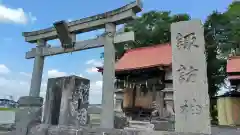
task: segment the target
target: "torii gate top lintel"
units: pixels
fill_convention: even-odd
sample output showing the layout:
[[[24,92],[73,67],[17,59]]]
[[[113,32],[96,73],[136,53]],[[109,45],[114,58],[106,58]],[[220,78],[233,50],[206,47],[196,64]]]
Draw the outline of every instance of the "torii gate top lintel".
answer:
[[[124,6],[111,11],[85,18],[69,22],[67,24],[69,32],[73,34],[78,34],[83,32],[87,32],[98,29],[104,28],[106,23],[108,22],[113,23],[117,25],[122,24],[128,21],[135,19],[137,13],[142,11],[142,2],[139,0],[137,0],[133,2]],[[53,27],[49,27],[51,28],[48,28],[36,31],[28,32],[23,32],[23,36],[25,37],[25,41],[31,43],[36,43],[41,39],[46,41],[55,39],[59,38],[55,28]]]

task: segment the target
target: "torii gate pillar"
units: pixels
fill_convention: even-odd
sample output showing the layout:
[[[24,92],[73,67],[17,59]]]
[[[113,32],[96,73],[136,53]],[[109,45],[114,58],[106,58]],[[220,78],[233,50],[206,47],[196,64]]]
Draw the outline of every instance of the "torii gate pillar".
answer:
[[[104,71],[106,71],[107,72],[103,72],[103,79],[102,98],[102,103],[101,122],[101,127],[104,128],[114,128],[114,90],[115,69],[115,51],[113,39],[116,32],[116,28],[115,24],[111,23],[109,23],[105,25],[106,36],[105,36],[104,55]]]
[[[30,89],[29,96],[38,97],[39,97],[40,93],[42,77],[42,75],[44,64],[44,56],[36,55],[38,56],[35,56],[33,69],[32,73],[31,84]],[[41,47],[42,47],[46,46],[46,41],[42,40],[38,40],[38,46],[36,47],[36,51],[39,52],[41,51]]]

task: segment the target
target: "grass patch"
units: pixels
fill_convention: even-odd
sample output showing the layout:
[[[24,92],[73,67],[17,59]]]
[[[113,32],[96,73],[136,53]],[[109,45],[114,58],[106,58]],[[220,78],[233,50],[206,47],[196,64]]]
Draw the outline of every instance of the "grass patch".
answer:
[[[16,108],[0,108],[0,111],[16,111],[18,109]]]

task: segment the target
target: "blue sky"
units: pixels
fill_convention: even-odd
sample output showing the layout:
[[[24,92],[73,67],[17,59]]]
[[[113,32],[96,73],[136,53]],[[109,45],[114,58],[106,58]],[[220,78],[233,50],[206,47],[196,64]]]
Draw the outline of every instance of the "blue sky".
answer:
[[[55,21],[64,20],[73,20],[105,12],[122,6],[130,2],[130,0],[89,0],[85,1],[75,0],[43,0],[39,1],[35,0],[0,0],[0,59],[0,97],[4,97],[12,94],[16,100],[19,96],[28,95],[31,75],[33,64],[33,60],[29,60],[25,59],[25,53],[36,45],[24,42],[24,38],[22,36],[22,32],[32,31],[51,26]],[[96,71],[93,67],[101,65],[100,54],[103,50],[103,48],[94,49],[51,57],[45,58],[44,73],[41,95],[44,96],[46,88],[46,82],[48,77],[52,77],[73,74],[85,77],[91,80],[90,103],[100,103],[101,99],[101,83],[102,81],[101,74],[94,72]],[[200,19],[204,21],[209,14],[214,10],[225,11],[227,7],[233,0],[166,0],[162,1],[158,0],[143,0],[144,7],[143,12],[146,12],[150,10],[163,10],[172,11],[173,14],[180,13],[186,13],[190,14],[192,18]],[[78,40],[83,40],[89,38],[96,37],[94,36],[102,31],[100,29],[99,31],[82,34],[77,37]],[[59,41],[50,41],[51,44],[58,45]]]

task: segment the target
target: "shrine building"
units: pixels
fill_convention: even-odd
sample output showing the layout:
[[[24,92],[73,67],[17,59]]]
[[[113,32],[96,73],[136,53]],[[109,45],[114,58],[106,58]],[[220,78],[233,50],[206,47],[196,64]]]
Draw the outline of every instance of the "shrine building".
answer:
[[[116,98],[121,99],[122,96],[122,101],[115,104],[115,105],[122,109],[125,114],[133,119],[143,119],[149,117],[153,109],[153,102],[154,100],[160,110],[163,110],[163,108],[167,108],[173,112],[174,112],[172,81],[172,71],[171,67],[172,61],[172,49],[170,44],[160,44],[151,46],[127,50],[121,58],[116,62],[115,69],[115,76],[116,80],[115,83],[116,93],[115,91]],[[97,67],[99,72],[103,72],[103,67]]]

